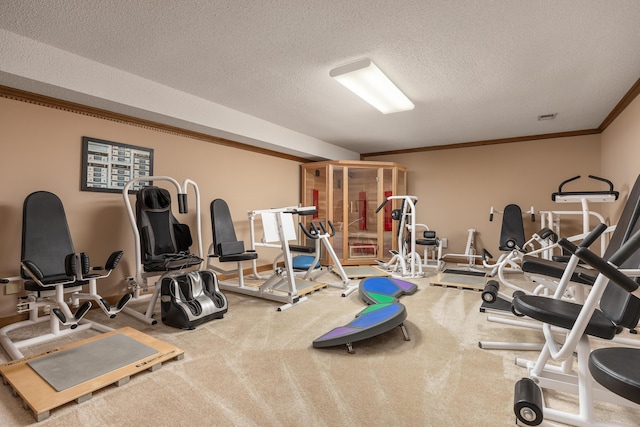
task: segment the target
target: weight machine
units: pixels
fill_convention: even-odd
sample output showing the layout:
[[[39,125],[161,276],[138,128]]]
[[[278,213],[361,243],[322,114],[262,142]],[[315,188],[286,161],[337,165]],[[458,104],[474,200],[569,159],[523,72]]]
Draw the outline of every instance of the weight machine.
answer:
[[[389,251],[393,256],[389,261],[377,260],[380,267],[388,271],[394,276],[404,278],[416,278],[424,276],[422,265],[421,258],[416,249],[416,236],[415,205],[418,200],[416,196],[388,196],[377,208],[375,213],[381,211],[387,203],[393,200],[402,200],[401,208],[392,210],[392,219],[399,221],[398,228],[397,243],[398,249]]]
[[[282,311],[307,300],[306,294],[319,288],[317,284],[300,277],[296,277],[293,261],[292,252],[313,252],[313,248],[290,244],[289,241],[297,241],[293,215],[299,215],[312,214],[316,211],[315,207],[289,207],[249,211],[248,216],[250,224],[251,251],[255,251],[259,247],[281,249],[281,253],[273,260],[273,273],[268,277],[261,276],[258,271],[257,260],[252,260],[253,277],[257,279],[267,279],[257,287],[235,286],[226,286],[228,290],[284,303],[277,311]],[[259,216],[262,221],[263,237],[259,240],[256,235],[255,219]],[[316,263],[312,263],[312,268]],[[280,261],[283,265],[279,266]]]
[[[577,211],[573,210],[560,211],[556,210],[540,212],[542,227],[547,227],[554,231],[558,236],[562,236],[561,231],[561,221],[562,217],[573,216],[580,216],[582,219],[582,232],[585,237],[590,232],[590,218],[594,217],[598,223],[607,223],[602,215],[597,212],[590,210],[589,204],[594,203],[611,203],[617,200],[619,196],[619,192],[614,190],[614,185],[610,180],[592,175],[588,175],[588,178],[606,183],[609,187],[608,190],[591,190],[569,191],[562,190],[564,186],[569,183],[577,180],[582,177],[579,175],[563,181],[560,185],[557,192],[552,193],[552,200],[556,203],[568,204],[569,203],[580,203],[582,209]],[[604,235],[605,239],[601,239],[600,246],[600,254],[604,254],[607,246],[607,238],[612,230],[608,230]],[[551,252],[546,258],[551,259],[553,254]]]
[[[477,273],[485,273],[480,269],[476,267],[476,261],[479,261],[483,259],[483,254],[478,254],[475,248],[475,236],[476,230],[472,228],[467,230],[467,240],[464,253],[458,254],[454,253],[450,253],[442,255],[443,262],[453,262],[448,260],[456,259],[456,261],[460,258],[466,259],[467,263],[457,263],[458,266],[464,267],[466,271]]]

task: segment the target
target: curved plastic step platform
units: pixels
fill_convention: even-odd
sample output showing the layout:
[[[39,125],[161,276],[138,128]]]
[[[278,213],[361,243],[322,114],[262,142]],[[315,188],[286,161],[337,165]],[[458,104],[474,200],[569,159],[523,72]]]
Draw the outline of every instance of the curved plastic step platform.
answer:
[[[390,303],[397,302],[398,298],[403,295],[409,295],[415,293],[418,288],[417,285],[403,280],[387,277],[370,277],[362,280],[359,285],[359,293],[363,300],[368,304]]]
[[[374,304],[367,307],[357,314],[355,319],[346,325],[334,329],[325,334],[313,341],[313,347],[318,348],[347,345],[349,353],[353,353],[351,343],[374,337],[381,334],[389,331],[397,327],[401,327],[405,340],[409,340],[408,335],[403,323],[407,316],[406,307],[400,303],[395,302],[391,303]]]

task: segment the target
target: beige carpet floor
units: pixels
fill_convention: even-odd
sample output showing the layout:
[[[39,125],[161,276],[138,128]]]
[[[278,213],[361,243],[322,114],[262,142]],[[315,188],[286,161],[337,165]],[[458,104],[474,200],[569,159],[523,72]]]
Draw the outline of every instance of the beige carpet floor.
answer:
[[[479,349],[478,340],[541,342],[537,332],[486,321],[487,315],[479,312],[480,292],[430,285],[429,277],[412,281],[420,286],[414,295],[401,297],[408,314],[406,325],[412,341],[405,341],[399,329],[354,345],[355,354],[348,354],[345,347],[314,349],[311,341],[333,328],[347,323],[365,306],[356,292],[342,299],[339,289],[329,287],[313,293],[306,302],[283,312],[277,312],[278,303],[228,292],[229,312],[224,318],[204,324],[190,332],[159,325],[149,326],[125,314],[109,320],[96,310],[88,314],[90,318],[115,328],[128,325],[185,350],[185,359],[166,362],[159,371],[139,373],[121,387],[111,385],[95,392],[90,400],[80,404],[71,403],[51,411],[51,417],[37,424],[41,426],[183,426],[507,426],[516,424],[512,409],[514,383],[527,372],[514,364],[515,356],[534,358],[536,352]],[[24,409],[9,387],[3,385],[0,389],[0,426],[22,426],[36,424],[32,413]],[[640,426],[640,411],[599,404],[596,412],[602,419],[616,421],[632,426]],[[576,397],[552,395],[548,404],[570,408],[575,407]],[[28,356],[64,344],[66,338],[23,352]],[[7,362],[7,355],[0,351],[0,362]]]

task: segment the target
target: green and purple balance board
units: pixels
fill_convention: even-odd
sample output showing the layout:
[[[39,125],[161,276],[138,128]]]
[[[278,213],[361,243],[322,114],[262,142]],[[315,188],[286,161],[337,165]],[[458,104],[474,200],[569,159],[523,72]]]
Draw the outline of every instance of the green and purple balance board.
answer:
[[[406,309],[402,303],[395,302],[370,305],[356,315],[355,319],[346,325],[334,329],[325,334],[313,341],[313,347],[320,348],[343,345],[347,345],[350,353],[353,351],[350,343],[374,337],[397,327],[403,327],[403,323],[407,316]],[[402,329],[407,340],[406,330]]]
[[[362,299],[368,304],[390,303],[397,302],[399,297],[403,295],[409,295],[415,293],[418,288],[417,285],[403,280],[387,277],[371,277],[361,280],[359,287],[359,293]]]

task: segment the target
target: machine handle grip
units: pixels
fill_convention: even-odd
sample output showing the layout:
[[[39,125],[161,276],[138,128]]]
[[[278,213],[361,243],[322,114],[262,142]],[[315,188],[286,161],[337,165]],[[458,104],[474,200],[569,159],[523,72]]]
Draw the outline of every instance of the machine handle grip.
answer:
[[[389,199],[385,199],[376,209],[375,212],[376,214],[387,204],[388,200]]]
[[[585,238],[580,244],[579,246],[582,247],[590,247],[600,236],[607,228],[606,224],[602,223],[599,223]]]
[[[558,245],[562,247],[564,249],[572,254],[575,254],[578,248],[578,246],[574,244],[565,238],[561,238],[558,242]]]
[[[559,186],[558,192],[562,193],[562,187],[566,184],[572,181],[579,179],[582,176],[578,175],[577,176],[570,178],[562,182],[561,183]]]
[[[616,266],[620,266],[630,257],[636,252],[640,249],[640,230],[634,234],[610,257],[609,262]]]
[[[331,231],[330,230],[329,237],[333,237],[334,236],[336,231],[334,226],[332,222],[329,220],[327,220],[327,222]],[[320,224],[321,226],[325,232],[326,234],[326,231],[321,222]]]
[[[188,209],[187,194],[185,193],[179,193],[178,196],[178,200],[179,212],[182,214],[188,213]]]
[[[312,231],[307,230],[307,229],[302,222],[298,222],[301,229],[306,236],[311,239],[317,240],[319,238],[318,234],[317,229],[313,223],[311,223]]]
[[[614,191],[614,187],[613,183],[609,180],[604,178],[593,175],[588,175],[588,177],[592,179],[601,181],[607,183],[609,186],[609,190],[612,194]]]
[[[594,268],[621,287],[629,292],[633,292],[638,288],[638,284],[632,279],[624,274],[613,265],[608,263],[585,247],[581,247],[577,249],[576,254],[580,259]],[[630,250],[631,254],[640,246],[640,236],[637,232],[627,243],[632,243],[635,247],[633,251]],[[615,254],[620,252],[626,244]]]

